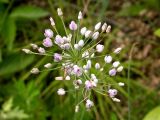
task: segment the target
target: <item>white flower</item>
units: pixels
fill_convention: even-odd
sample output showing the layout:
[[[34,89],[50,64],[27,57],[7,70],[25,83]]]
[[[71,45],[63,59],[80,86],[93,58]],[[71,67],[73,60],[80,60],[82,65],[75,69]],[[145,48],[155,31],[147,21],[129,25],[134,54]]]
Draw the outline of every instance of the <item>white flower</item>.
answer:
[[[113,67],[117,68],[120,64],[120,62],[119,61],[115,61],[114,63],[113,61]]]
[[[102,32],[105,32],[107,28],[107,24],[105,22],[102,26]]]
[[[100,53],[101,52],[103,51],[104,47],[104,45],[98,44],[96,47],[96,51]]]
[[[61,76],[57,77],[55,77],[55,80],[63,80],[63,77]]]
[[[96,79],[96,78],[95,74],[91,74],[91,78],[92,80]]]
[[[52,38],[53,36],[53,31],[50,29],[45,29],[45,34],[44,32],[45,37]]]
[[[85,37],[88,38],[91,36],[92,32],[93,31],[87,30],[85,33]]]
[[[49,18],[52,26],[55,26],[55,23],[52,17]]]
[[[55,39],[55,43],[59,45],[64,43],[64,39],[59,35],[56,35]]]
[[[59,90],[58,88],[57,94],[60,95],[65,95],[66,91],[62,88],[60,88]]]
[[[118,47],[120,48],[115,49],[114,52],[116,54],[120,53],[122,49],[123,48]]]
[[[52,40],[51,39],[47,37],[47,38],[44,39],[42,44],[44,45],[42,46],[48,47],[52,47],[53,45]]]
[[[82,80],[79,79],[76,81],[78,85],[81,85],[82,84]]]
[[[86,102],[86,108],[89,109],[94,106],[94,104],[91,100],[87,99]]]
[[[38,68],[33,68],[31,71],[32,74],[38,74],[40,72]]]
[[[78,19],[80,20],[84,18],[83,17],[81,10],[78,15]]]
[[[121,72],[123,70],[123,66],[120,66],[117,68],[117,72]]]
[[[95,41],[99,36],[99,32],[95,32],[92,36],[92,37]]]
[[[73,73],[78,76],[81,76],[82,75],[82,71],[80,67],[76,65],[74,65],[73,68]]]
[[[45,54],[45,49],[41,47],[38,48],[39,53],[44,54]]]
[[[86,26],[85,28],[84,26],[83,29],[82,27],[80,31],[81,35],[85,35],[85,34],[87,30]]]
[[[107,63],[111,63],[112,59],[112,57],[110,56],[105,56],[104,61]]]
[[[32,51],[28,49],[22,49],[22,51],[26,53],[27,54],[33,53],[32,52]]]
[[[70,80],[70,76],[66,76],[65,80]]]
[[[95,66],[96,69],[100,69],[100,64],[98,63],[96,63]]]
[[[91,60],[88,60],[86,66],[86,68],[87,70],[91,68]]]
[[[120,99],[116,98],[112,98],[113,101],[116,102],[120,102]]]
[[[67,50],[70,49],[70,45],[71,44],[67,43],[63,45],[63,49]]]
[[[111,30],[111,26],[109,25],[106,30],[106,33],[109,33]]]
[[[37,49],[38,47],[38,45],[34,44],[31,43],[30,45],[33,49]]]
[[[74,44],[74,48],[77,50],[79,50],[79,48],[80,48],[78,44]]]
[[[69,25],[70,30],[74,30],[73,31],[77,30],[77,24],[73,21],[71,21],[71,23]]]
[[[82,40],[81,39],[78,43],[79,46],[82,47],[84,46],[84,41]]]
[[[124,86],[125,84],[121,82],[119,82],[118,85],[120,86]]]
[[[62,10],[60,9],[62,8],[58,8],[57,10],[58,16],[62,16],[63,14]]]
[[[101,22],[100,22],[96,24],[95,27],[95,31],[99,30],[101,26]]]
[[[109,89],[108,92],[109,96],[112,98],[116,96],[118,92],[116,89]]]
[[[113,69],[109,70],[109,75],[111,76],[115,76],[117,71],[116,70],[114,67]]]
[[[93,86],[91,82],[92,81],[86,80],[85,83],[85,88],[88,90],[92,88]]]
[[[51,68],[52,66],[52,64],[50,63],[48,63],[43,66],[46,68]]]

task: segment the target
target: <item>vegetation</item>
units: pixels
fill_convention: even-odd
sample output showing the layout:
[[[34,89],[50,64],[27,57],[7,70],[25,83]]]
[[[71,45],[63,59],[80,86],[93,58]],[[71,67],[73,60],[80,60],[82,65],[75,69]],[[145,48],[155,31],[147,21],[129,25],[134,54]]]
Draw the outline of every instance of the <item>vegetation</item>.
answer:
[[[160,89],[159,85],[160,81],[160,41],[160,24],[159,20],[160,16],[160,4],[159,0],[130,0],[126,1],[122,0],[111,1],[107,0],[55,0],[39,0],[0,0],[0,89],[0,120],[71,120],[73,119],[82,120],[159,120],[160,107]],[[96,104],[90,111],[82,110],[77,113],[74,112],[74,104],[73,94],[69,94],[60,98],[57,94],[57,90],[61,85],[60,81],[55,81],[54,78],[60,74],[62,70],[52,71],[47,71],[43,72],[38,75],[34,75],[30,74],[30,70],[34,67],[41,67],[48,62],[48,57],[36,57],[33,55],[27,55],[22,52],[22,48],[30,48],[29,44],[32,43],[41,44],[44,37],[43,33],[46,28],[50,28],[50,23],[48,18],[51,16],[56,20],[58,30],[62,31],[62,25],[57,16],[56,9],[60,6],[64,12],[65,25],[69,25],[70,21],[77,18],[77,12],[82,11],[85,16],[82,24],[88,27],[95,25],[100,20],[112,25],[112,31],[102,43],[105,47],[104,53],[107,53],[120,46],[125,47],[118,58],[122,63],[124,67],[123,73],[112,80],[126,83],[123,88],[119,87],[117,88],[120,92],[119,97],[122,101],[119,103],[115,103],[109,98],[93,92]],[[57,52],[57,47],[52,50]]]

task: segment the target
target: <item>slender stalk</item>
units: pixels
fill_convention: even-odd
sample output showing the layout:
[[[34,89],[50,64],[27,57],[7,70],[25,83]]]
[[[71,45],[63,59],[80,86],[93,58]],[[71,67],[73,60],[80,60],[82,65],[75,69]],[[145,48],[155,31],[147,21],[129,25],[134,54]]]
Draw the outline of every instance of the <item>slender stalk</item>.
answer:
[[[128,93],[128,120],[132,119],[131,118],[131,106],[130,95],[131,97],[130,93],[131,95],[130,90],[130,71],[132,56],[133,50],[137,43],[134,43],[132,46],[132,47],[130,51],[129,56],[128,69],[127,82],[128,80],[128,91],[127,89]]]

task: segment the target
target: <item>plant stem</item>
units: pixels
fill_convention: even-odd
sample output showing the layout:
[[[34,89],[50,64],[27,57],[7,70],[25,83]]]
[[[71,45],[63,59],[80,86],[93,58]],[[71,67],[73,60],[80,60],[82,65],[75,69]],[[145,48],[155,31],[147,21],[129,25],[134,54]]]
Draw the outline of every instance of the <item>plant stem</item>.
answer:
[[[128,69],[127,82],[128,80],[128,120],[132,119],[131,118],[131,107],[130,94],[130,71],[132,56],[133,50],[137,43],[134,43],[132,46],[132,47],[130,51],[129,56]]]

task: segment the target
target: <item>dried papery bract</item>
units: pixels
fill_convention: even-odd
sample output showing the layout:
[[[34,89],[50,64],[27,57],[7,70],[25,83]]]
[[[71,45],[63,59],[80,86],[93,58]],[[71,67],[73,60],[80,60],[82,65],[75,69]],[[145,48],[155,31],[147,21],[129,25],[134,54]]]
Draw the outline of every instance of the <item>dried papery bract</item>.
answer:
[[[73,86],[73,88],[65,86],[65,90],[63,87],[67,84],[62,83],[61,86],[62,88],[57,89],[57,94],[61,96],[65,95],[66,93],[70,94],[70,92],[76,93],[79,99],[75,106],[75,112],[79,111],[80,104],[84,103],[87,110],[91,109],[95,105],[93,100],[91,96],[92,96],[91,91],[99,93],[105,97],[109,97],[115,102],[120,102],[120,99],[116,98],[119,91],[113,87],[118,86],[125,86],[122,82],[111,84],[107,77],[111,77],[109,79],[114,79],[114,77],[122,72],[123,68],[119,60],[116,59],[112,56],[118,55],[122,49],[121,47],[117,48],[112,52],[111,52],[106,55],[102,53],[106,51],[102,41],[106,39],[103,37],[107,35],[111,30],[111,26],[106,24],[107,23],[98,22],[96,25],[89,29],[85,26],[81,26],[81,22],[83,21],[83,17],[82,12],[79,12],[77,16],[77,20],[73,20],[66,26],[63,19],[63,14],[62,10],[58,7],[57,13],[63,25],[62,31],[58,31],[56,27],[55,23],[52,17],[49,18],[51,24],[51,28],[44,29],[44,39],[42,40],[42,44],[38,46],[38,45],[31,43],[32,51],[29,49],[23,49],[21,50],[27,54],[34,54],[43,56],[47,56],[49,59],[46,64],[43,65],[44,71],[49,70],[49,71],[56,70],[61,72],[55,72],[60,74],[60,76],[56,76],[54,80],[61,82],[69,82],[67,83]],[[43,71],[36,67],[34,67],[31,71],[32,74],[37,74]],[[55,52],[52,52],[54,47],[59,49]],[[65,36],[63,32],[63,31],[65,31]],[[103,78],[101,77],[103,74]]]

